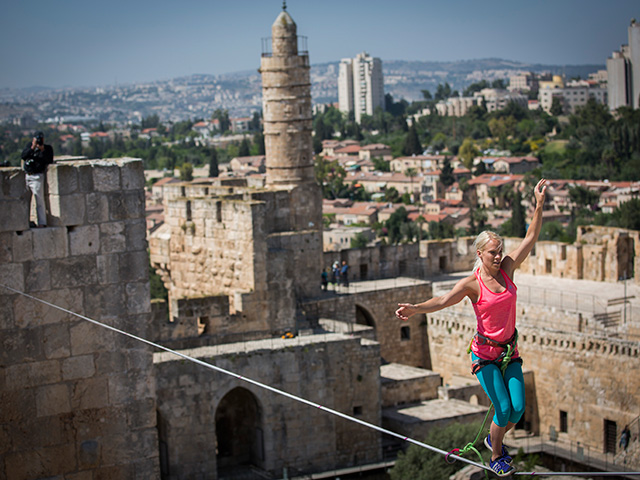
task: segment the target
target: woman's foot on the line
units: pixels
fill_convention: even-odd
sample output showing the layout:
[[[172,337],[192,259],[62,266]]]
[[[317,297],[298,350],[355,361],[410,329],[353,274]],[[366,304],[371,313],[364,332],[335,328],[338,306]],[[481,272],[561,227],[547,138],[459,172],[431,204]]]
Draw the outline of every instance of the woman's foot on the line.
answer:
[[[490,460],[490,468],[497,476],[502,477],[506,477],[512,475],[516,470],[507,459],[503,455],[495,460]]]
[[[512,461],[512,457],[509,454],[507,449],[503,442],[501,453],[502,458],[506,458],[509,463]],[[490,434],[488,434],[484,441],[485,446],[490,450],[492,450],[492,446],[490,436]]]

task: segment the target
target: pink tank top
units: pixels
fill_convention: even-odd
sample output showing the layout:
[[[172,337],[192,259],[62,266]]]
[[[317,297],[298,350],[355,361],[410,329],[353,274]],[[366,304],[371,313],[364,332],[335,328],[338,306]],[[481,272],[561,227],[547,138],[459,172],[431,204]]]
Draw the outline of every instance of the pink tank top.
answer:
[[[515,333],[516,311],[517,288],[505,272],[502,268],[499,270],[505,281],[506,287],[502,293],[495,293],[488,289],[482,280],[477,269],[474,273],[480,286],[480,294],[477,302],[472,304],[477,320],[477,330],[479,334],[499,343],[507,343]],[[502,348],[484,344],[474,336],[471,348],[473,352],[482,359],[491,360],[497,359],[504,350]],[[518,358],[517,346],[511,358]]]

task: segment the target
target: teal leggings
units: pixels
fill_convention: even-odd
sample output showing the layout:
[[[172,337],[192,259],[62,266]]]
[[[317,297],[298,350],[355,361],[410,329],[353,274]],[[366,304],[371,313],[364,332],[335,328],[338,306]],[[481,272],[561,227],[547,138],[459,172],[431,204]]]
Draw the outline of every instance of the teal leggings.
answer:
[[[496,365],[492,364],[487,365],[478,371],[476,375],[482,387],[489,397],[495,408],[494,423],[500,427],[506,427],[509,422],[516,424],[523,415],[525,407],[525,391],[522,367],[519,362],[511,362],[507,368],[503,377],[501,370]],[[477,361],[478,357],[472,352],[472,359]]]

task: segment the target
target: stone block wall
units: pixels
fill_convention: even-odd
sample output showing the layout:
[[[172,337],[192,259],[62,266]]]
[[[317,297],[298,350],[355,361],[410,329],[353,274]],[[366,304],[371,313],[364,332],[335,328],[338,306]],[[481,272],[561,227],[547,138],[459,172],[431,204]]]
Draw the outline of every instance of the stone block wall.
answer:
[[[158,408],[162,426],[161,442],[166,444],[169,475],[176,478],[188,478],[195,473],[208,472],[203,478],[215,479],[223,461],[222,446],[228,439],[219,437],[225,428],[234,429],[234,425],[217,424],[216,419],[228,396],[242,392],[256,407],[258,417],[251,432],[246,432],[246,441],[255,445],[239,445],[234,454],[241,457],[243,448],[254,453],[253,463],[275,475],[281,475],[284,467],[293,474],[373,463],[381,460],[380,436],[373,430],[243,381],[237,377],[213,371],[183,360],[169,353],[157,353],[153,356],[158,380]],[[379,350],[377,343],[337,334],[329,334],[283,339],[266,339],[260,341],[205,347],[188,351],[195,357],[224,369],[376,425],[380,424]],[[233,412],[228,412],[227,418],[233,418]]]
[[[561,278],[580,279],[605,282],[616,282],[623,278],[633,278],[636,284],[640,284],[640,275],[635,274],[640,266],[640,232],[613,227],[591,226],[580,226],[577,231],[577,238],[575,244],[567,244],[560,242],[537,242],[531,254],[520,267],[521,272],[540,275],[549,275]],[[522,239],[508,238],[505,241],[505,251],[509,252],[517,247]]]
[[[382,408],[409,403],[415,403],[438,398],[438,390],[442,381],[441,377],[438,373],[428,370],[415,368],[405,365],[391,364],[381,366]]]
[[[395,311],[399,302],[416,302],[425,300],[432,297],[431,284],[426,282],[423,284],[342,295],[337,297],[306,302],[303,307],[309,315],[319,318],[328,318],[348,323],[354,323],[354,319],[362,324],[368,321],[375,330],[376,341],[380,342],[380,354],[385,361],[415,366],[428,369],[432,367],[426,334],[424,316],[420,315],[413,316],[406,322],[400,321],[395,315]]]
[[[0,428],[0,479],[63,478],[156,479],[159,475],[155,406],[155,388],[150,347],[42,303],[0,287]],[[17,168],[1,169],[2,181],[0,208],[10,219],[0,224],[0,283],[63,308],[143,337],[147,335],[150,310],[142,161],[129,159],[57,163],[48,168],[48,228],[28,229],[28,212],[23,175]]]
[[[229,300],[229,311],[224,313],[227,323],[234,325],[228,331],[233,334],[263,332],[277,333],[294,330],[298,299],[317,295],[320,291],[319,269],[322,247],[320,215],[315,215],[312,206],[319,211],[311,191],[305,195],[302,188],[251,191],[237,187],[227,195],[218,195],[217,186],[213,194],[200,185],[193,189],[187,185],[178,186],[186,196],[172,198],[166,206],[166,224],[155,232],[150,240],[151,260],[162,276],[170,296],[171,318],[179,317],[173,310],[179,300],[204,297],[227,296]],[[206,197],[189,196],[196,194],[210,194]]]

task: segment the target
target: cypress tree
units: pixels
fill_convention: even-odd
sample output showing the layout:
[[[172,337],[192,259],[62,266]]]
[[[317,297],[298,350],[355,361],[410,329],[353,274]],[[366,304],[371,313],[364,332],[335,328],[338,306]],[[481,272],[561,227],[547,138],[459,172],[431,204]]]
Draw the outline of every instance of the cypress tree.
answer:
[[[412,125],[407,134],[402,151],[404,155],[409,156],[414,155],[418,155],[422,153],[422,148],[416,130],[415,125]]]
[[[513,237],[524,238],[526,234],[526,230],[525,213],[524,208],[522,205],[522,198],[521,194],[518,190],[514,196],[512,204],[511,232]]]
[[[212,147],[211,155],[209,163],[209,177],[218,177],[219,173],[219,169],[217,155],[217,151],[215,147]]]

